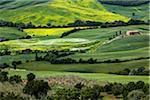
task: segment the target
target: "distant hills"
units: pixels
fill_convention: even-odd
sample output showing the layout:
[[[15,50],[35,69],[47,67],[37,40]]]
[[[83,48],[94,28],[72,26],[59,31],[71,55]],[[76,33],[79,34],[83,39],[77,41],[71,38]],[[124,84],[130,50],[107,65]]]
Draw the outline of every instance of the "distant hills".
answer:
[[[108,11],[101,3],[96,0],[1,0],[0,3],[0,11],[1,17],[0,15],[0,20],[16,22],[20,22],[27,23],[31,22],[35,25],[41,25],[43,26],[49,23],[50,23],[53,25],[67,25],[67,24],[75,22],[77,20],[86,21],[105,22],[112,22],[117,20],[121,20],[126,22],[130,20],[130,18],[114,13]]]

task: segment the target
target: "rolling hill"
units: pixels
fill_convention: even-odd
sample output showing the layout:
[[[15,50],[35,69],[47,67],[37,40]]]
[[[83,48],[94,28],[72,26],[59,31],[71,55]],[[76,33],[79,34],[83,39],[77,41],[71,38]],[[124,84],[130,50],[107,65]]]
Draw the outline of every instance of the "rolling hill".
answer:
[[[39,1],[33,0],[3,0],[1,1],[0,2],[0,14],[1,12],[0,20],[16,22],[20,22],[27,23],[31,22],[35,25],[47,25],[45,24],[50,23],[53,25],[67,25],[68,23],[72,23],[76,21],[77,20],[87,21],[106,22],[112,22],[117,20],[121,20],[126,22],[131,18],[125,17],[119,14],[115,14],[106,10],[104,6],[99,2],[96,0],[53,0],[37,0]]]

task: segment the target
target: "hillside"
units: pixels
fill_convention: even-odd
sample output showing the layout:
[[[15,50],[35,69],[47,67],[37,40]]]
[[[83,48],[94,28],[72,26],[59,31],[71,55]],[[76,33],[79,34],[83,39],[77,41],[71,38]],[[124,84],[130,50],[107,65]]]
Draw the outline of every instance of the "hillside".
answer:
[[[87,21],[106,22],[112,22],[117,20],[121,20],[126,22],[130,19],[128,17],[124,17],[124,16],[107,11],[103,5],[101,5],[101,3],[96,0],[65,0],[67,1],[61,0],[43,0],[39,1],[33,0],[11,0],[6,2],[6,0],[2,0],[1,2],[0,0],[0,14],[1,12],[0,20],[10,21],[17,22],[22,22],[27,23],[31,22],[36,25],[45,25],[48,23],[50,23],[54,25],[66,25],[66,24],[75,22],[77,20]]]

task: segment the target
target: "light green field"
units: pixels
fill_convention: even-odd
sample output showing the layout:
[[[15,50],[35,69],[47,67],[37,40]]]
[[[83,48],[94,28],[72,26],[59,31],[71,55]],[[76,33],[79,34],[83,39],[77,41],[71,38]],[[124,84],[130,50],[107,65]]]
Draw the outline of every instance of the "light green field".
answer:
[[[24,32],[19,31],[17,28],[13,27],[0,27],[0,37],[2,37],[6,39],[16,39],[21,38],[26,36],[28,35]]]
[[[46,51],[53,50],[64,50],[68,49],[67,50],[71,49],[71,51],[74,50],[82,49],[85,50],[91,48],[96,44],[100,42],[98,41],[90,41],[86,39],[77,38],[61,39],[53,39],[43,40],[36,38],[34,39],[30,39],[14,40],[2,42],[1,41],[0,46],[3,47],[3,48],[0,48],[3,50],[4,46],[5,47],[9,47],[9,50],[12,51],[18,51],[27,49],[36,50]],[[101,41],[100,43],[102,43]]]
[[[84,72],[82,73],[90,72],[88,73],[99,72],[105,73],[112,72],[116,72],[124,69],[127,68],[133,69],[136,68],[143,66],[143,67],[148,68],[149,64],[148,60],[136,60],[138,61],[133,61],[118,63],[113,63],[107,64],[109,63],[93,64],[50,64],[50,62],[43,61],[37,62],[36,61],[27,63],[20,65],[17,66],[17,68],[22,69],[37,71],[57,71],[74,72]]]
[[[118,35],[120,30],[122,33],[123,34],[127,32],[125,31],[132,30],[138,30],[143,33],[146,34],[144,33],[148,34],[149,28],[149,26],[147,25],[131,25],[129,26],[124,26],[116,27],[104,28],[94,29],[82,30],[78,32],[73,33],[65,37],[66,38],[83,38],[91,40],[95,40],[96,39],[100,40],[104,39],[107,40],[111,37],[116,34],[117,31]]]
[[[69,76],[73,76],[71,75],[75,76],[73,75],[78,76],[84,78],[95,80],[101,82],[114,82],[123,83],[127,83],[132,81],[136,82],[140,80],[141,81],[143,81],[147,83],[149,82],[148,78],[149,80],[148,76],[131,76],[115,75],[106,74],[98,73],[76,73],[70,72],[72,73],[66,72],[61,72],[45,71],[9,71],[9,75],[20,75],[23,77],[21,78],[26,78],[26,75],[29,73],[33,73],[39,78],[47,78],[51,76],[64,76],[62,75]]]
[[[15,0],[15,1],[3,4],[4,5],[0,5],[0,14],[1,12],[0,20],[11,21],[16,22],[20,22],[27,23],[31,22],[35,25],[37,26],[40,25],[47,25],[47,23],[51,23],[53,25],[67,25],[68,23],[72,23],[76,21],[77,20],[87,21],[104,22],[112,22],[117,20],[121,20],[127,22],[130,18],[122,16],[121,15],[112,13],[107,11],[98,1],[94,0],[80,0],[76,1],[72,0],[65,0],[67,1],[61,0],[44,0],[43,2],[39,2],[35,0],[28,0],[30,1],[22,0]]]

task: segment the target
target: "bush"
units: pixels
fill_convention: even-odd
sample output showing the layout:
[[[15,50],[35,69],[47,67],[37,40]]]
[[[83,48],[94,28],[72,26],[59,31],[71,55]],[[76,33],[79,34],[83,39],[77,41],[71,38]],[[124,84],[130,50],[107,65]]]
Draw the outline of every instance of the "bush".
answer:
[[[130,92],[127,97],[128,100],[141,100],[144,96],[144,92],[139,90],[134,90]]]
[[[19,95],[14,94],[16,93],[11,92],[7,93],[1,92],[0,95],[0,100],[27,100],[25,99]]]
[[[21,76],[17,75],[13,75],[15,76],[11,76],[9,79],[9,82],[11,83],[15,83],[13,82],[18,83],[22,82]]]
[[[116,83],[112,86],[112,93],[116,96],[122,94],[123,90],[124,89],[122,84]]]
[[[7,77],[8,73],[9,72],[2,72],[4,71],[0,72],[0,82],[8,81],[8,75]]]
[[[134,88],[138,89],[142,89],[145,84],[143,81],[140,81],[136,82],[136,87]]]
[[[79,100],[80,94],[80,89],[75,88],[69,89],[71,88],[65,88],[57,90],[54,97],[53,98],[57,100]],[[52,98],[52,100],[53,100],[53,99]]]
[[[50,88],[48,85],[48,82],[44,82],[43,80],[35,80],[37,81],[33,80],[28,82],[27,83],[23,89],[23,92],[32,96],[33,95],[37,98],[41,98],[39,97],[47,95],[47,93]]]
[[[27,76],[27,80],[30,81],[34,80],[36,76],[32,73],[29,73]]]
[[[82,89],[84,87],[84,83],[83,85],[80,81],[80,83],[77,83],[74,87],[78,89]]]
[[[96,100],[100,97],[100,93],[99,89],[88,87],[81,90],[81,100]]]
[[[104,87],[104,91],[108,93],[111,93],[112,92],[112,88],[113,84],[109,83],[110,84],[106,84]]]
[[[149,92],[149,84],[145,84],[142,89],[145,94],[149,94],[150,90]]]

